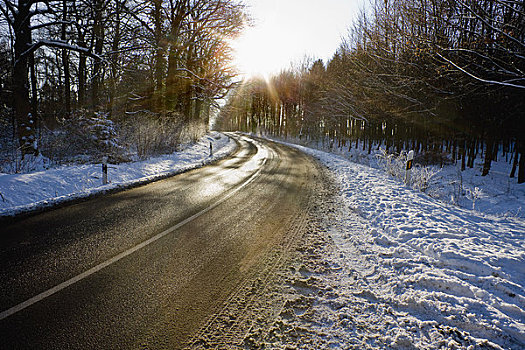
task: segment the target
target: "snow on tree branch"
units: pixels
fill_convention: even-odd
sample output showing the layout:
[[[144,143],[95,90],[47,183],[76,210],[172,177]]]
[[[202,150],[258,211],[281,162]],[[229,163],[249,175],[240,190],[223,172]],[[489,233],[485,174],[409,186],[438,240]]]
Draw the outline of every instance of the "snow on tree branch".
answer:
[[[26,57],[38,49],[43,46],[58,48],[66,49],[67,50],[79,52],[98,60],[102,60],[102,57],[93,53],[89,51],[89,49],[69,44],[66,42],[58,40],[40,40],[32,45],[28,50],[22,53],[20,57],[15,63],[16,64],[21,58]]]

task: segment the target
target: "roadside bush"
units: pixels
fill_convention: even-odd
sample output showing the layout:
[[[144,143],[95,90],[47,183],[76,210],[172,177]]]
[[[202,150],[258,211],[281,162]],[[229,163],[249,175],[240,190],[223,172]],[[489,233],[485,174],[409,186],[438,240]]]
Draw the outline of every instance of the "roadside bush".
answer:
[[[93,114],[82,110],[72,114],[71,118],[60,120],[60,126],[54,130],[45,129],[42,134],[42,138],[40,144],[40,149],[43,155],[57,163],[72,162],[80,163],[94,161],[100,161],[103,156],[108,156],[111,162],[119,163],[128,160],[125,152],[125,148],[120,145],[117,125],[113,121],[109,119],[107,114],[98,112]]]
[[[392,176],[402,181],[405,181],[406,169],[406,164],[408,155],[406,151],[401,151],[397,156],[394,154],[390,154],[384,149],[380,149],[376,155],[378,162],[378,164],[381,168]],[[411,187],[425,193],[430,186],[431,180],[440,170],[431,166],[423,166],[416,164],[412,169],[410,183]]]
[[[8,119],[12,116],[10,115],[2,115],[0,118],[0,173],[10,174],[31,172],[32,171],[41,170],[49,168],[52,164],[51,160],[40,154],[36,156],[28,155],[23,159],[12,121]]]
[[[192,143],[197,142],[207,131],[206,127],[201,121],[197,120],[189,123],[182,128],[180,140],[181,144]]]
[[[171,153],[177,150],[180,144],[183,131],[183,122],[181,118],[174,114],[170,114],[164,117],[155,115],[150,113],[143,112],[129,117],[123,124],[121,131],[121,136],[122,142],[130,147],[131,151],[137,155],[139,159],[144,159],[148,157],[163,154]]]
[[[376,154],[377,161],[379,166],[393,177],[403,180],[405,175],[405,170],[407,155],[406,151],[402,151],[397,155],[388,153],[387,149],[380,148]]]
[[[440,172],[440,169],[430,166],[422,166],[417,164],[412,168],[411,182],[411,186],[416,189],[422,192],[427,192],[431,184],[432,179]]]
[[[142,112],[120,116],[119,121],[115,122],[109,118],[108,114],[99,112],[95,113],[81,110],[76,112],[69,118],[58,121],[58,126],[53,129],[48,129],[44,124],[39,130],[38,147],[40,154],[36,157],[26,157],[23,161],[11,127],[7,121],[0,120],[0,172],[5,173],[29,172],[44,169],[66,163],[85,163],[100,162],[105,155],[110,163],[118,163],[172,153],[178,150],[182,144],[194,142],[204,135],[207,130],[202,121],[187,122],[180,115],[173,113],[162,116],[148,112]]]

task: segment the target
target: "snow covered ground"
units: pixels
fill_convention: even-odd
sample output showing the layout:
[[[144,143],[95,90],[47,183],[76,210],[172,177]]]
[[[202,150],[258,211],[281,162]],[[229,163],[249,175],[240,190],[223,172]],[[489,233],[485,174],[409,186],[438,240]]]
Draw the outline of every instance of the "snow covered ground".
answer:
[[[325,244],[313,244],[309,255],[316,257],[315,263],[300,268],[291,284],[296,292],[291,295],[290,311],[281,315],[281,322],[290,330],[305,334],[296,339],[298,348],[478,349],[525,349],[525,219],[517,215],[503,215],[509,207],[490,209],[498,215],[459,207],[436,199],[406,186],[382,170],[358,164],[339,156],[299,146],[294,146],[317,158],[330,169],[339,187],[335,208],[326,218],[323,230],[329,233],[331,248],[327,249]],[[290,337],[279,340],[271,339],[272,346],[278,347],[289,342]],[[513,193],[517,202],[523,203],[524,192]]]
[[[89,196],[101,192],[148,182],[204,165],[228,155],[235,149],[236,144],[223,134],[216,132],[212,132],[198,141],[196,144],[190,145],[180,152],[153,158],[144,161],[116,164],[109,164],[107,185],[102,185],[102,164],[94,164],[63,166],[51,169],[22,174],[0,174],[0,216],[5,216],[49,206],[66,201]],[[210,141],[213,145],[213,156],[210,156]]]

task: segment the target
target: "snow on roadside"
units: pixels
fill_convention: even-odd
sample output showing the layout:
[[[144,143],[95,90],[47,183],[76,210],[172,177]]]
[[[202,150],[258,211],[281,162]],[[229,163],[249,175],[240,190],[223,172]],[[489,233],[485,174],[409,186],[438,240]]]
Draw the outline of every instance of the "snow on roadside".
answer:
[[[484,161],[483,157],[476,157],[473,168],[467,167],[464,171],[460,171],[460,161],[456,165],[451,162],[446,164],[441,167],[437,165],[419,166],[417,159],[417,152],[413,173],[413,179],[419,176],[414,187],[421,184],[426,177],[428,187],[425,193],[443,202],[453,204],[457,206],[499,216],[513,216],[525,219],[525,186],[518,184],[516,177],[510,178],[512,159],[509,159],[509,155],[499,151],[497,161],[492,161],[491,170],[487,176],[481,176]],[[288,142],[327,152],[341,156],[352,161],[385,171],[384,146],[374,145],[370,154],[362,148],[362,141],[357,145],[353,142],[351,148],[346,147],[330,147],[330,143],[294,138],[284,139],[271,136],[270,138],[280,142]],[[391,155],[391,161],[395,170],[404,170],[404,162],[400,163],[396,156]],[[428,178],[430,174],[434,175]]]
[[[95,164],[64,166],[48,170],[22,174],[0,174],[0,216],[14,215],[18,213],[50,206],[65,201],[89,196],[93,194],[110,190],[148,182],[199,167],[229,155],[236,147],[236,143],[223,134],[216,132],[212,132],[182,151],[149,159],[144,161],[116,164],[109,164],[108,174],[109,184],[102,185],[102,169],[101,164]],[[213,156],[210,156],[210,141],[213,145]]]
[[[325,345],[334,348],[479,349],[523,349],[525,345],[525,219],[516,217],[493,216],[443,203],[425,194],[412,190],[379,170],[357,164],[338,156],[296,145],[292,145],[317,158],[331,170],[337,180],[339,188],[337,209],[326,222],[326,228],[334,243],[334,252],[324,252],[324,261],[330,267],[319,273],[307,275],[326,292],[318,293],[310,311],[295,316],[291,323],[295,329],[309,329],[323,339]]]

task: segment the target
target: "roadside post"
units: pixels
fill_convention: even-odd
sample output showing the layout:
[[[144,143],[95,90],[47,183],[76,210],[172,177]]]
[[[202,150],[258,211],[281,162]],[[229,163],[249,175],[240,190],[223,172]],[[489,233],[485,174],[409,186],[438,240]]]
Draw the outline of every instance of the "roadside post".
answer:
[[[106,156],[105,155],[102,159],[102,163],[103,181],[103,185],[106,185],[108,182],[108,167],[107,163],[108,161],[108,157]]]
[[[411,170],[413,166],[414,152],[412,149],[411,151],[409,151],[407,158],[406,166],[405,183],[408,185],[410,185]]]

